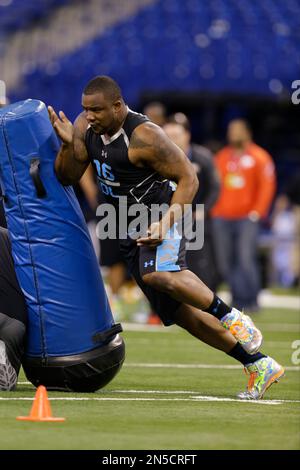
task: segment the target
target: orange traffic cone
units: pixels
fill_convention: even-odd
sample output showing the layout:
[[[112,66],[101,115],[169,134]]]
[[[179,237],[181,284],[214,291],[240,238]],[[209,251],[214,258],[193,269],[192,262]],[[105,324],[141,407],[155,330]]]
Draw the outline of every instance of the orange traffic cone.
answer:
[[[65,418],[52,417],[52,413],[50,404],[46,388],[41,385],[37,389],[31,410],[29,416],[20,416],[16,417],[17,420],[30,421],[38,421],[36,422],[44,421],[51,422],[49,421],[60,422],[65,421]]]

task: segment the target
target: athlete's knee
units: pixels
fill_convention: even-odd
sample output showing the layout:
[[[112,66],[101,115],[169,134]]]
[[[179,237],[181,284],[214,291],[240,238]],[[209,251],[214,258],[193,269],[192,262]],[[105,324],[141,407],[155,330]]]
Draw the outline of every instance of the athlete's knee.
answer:
[[[26,329],[25,325],[20,321],[14,318],[8,316],[0,312],[0,339],[7,343],[22,343],[24,340]]]
[[[170,295],[175,292],[175,288],[176,288],[174,279],[171,273],[169,272],[151,272],[153,273],[149,273],[142,276],[144,283],[160,291],[166,292]]]
[[[15,369],[10,362],[9,358],[8,358],[6,345],[4,341],[0,340],[0,391],[11,391],[16,387],[18,374]]]

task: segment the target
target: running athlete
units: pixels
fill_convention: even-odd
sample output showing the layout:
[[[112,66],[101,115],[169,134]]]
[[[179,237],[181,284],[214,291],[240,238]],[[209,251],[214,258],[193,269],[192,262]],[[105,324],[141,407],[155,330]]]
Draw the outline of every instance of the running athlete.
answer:
[[[15,272],[7,230],[0,227],[0,391],[9,391],[15,388],[24,350],[26,327],[27,313],[25,300],[18,283]]]
[[[170,233],[175,232],[178,221],[178,208],[191,203],[198,189],[198,179],[192,165],[182,150],[172,143],[161,128],[149,121],[146,116],[131,111],[125,103],[119,85],[108,76],[98,76],[91,80],[83,90],[82,101],[83,112],[77,117],[73,125],[61,110],[58,116],[52,106],[48,108],[51,122],[62,143],[55,162],[55,168],[58,178],[63,185],[72,185],[78,182],[91,162],[106,200],[120,210],[120,202],[127,196],[127,207],[137,203],[147,207],[150,214],[154,204],[168,203],[170,209],[159,219],[149,225],[147,233],[136,240],[128,233],[127,240],[120,239],[120,247],[131,271],[138,284],[165,325],[177,324],[205,343],[226,353],[243,364],[250,375],[247,389],[237,396],[243,399],[261,399],[269,386],[284,375],[284,369],[274,359],[259,352],[263,337],[251,320],[236,309],[231,309],[185,266],[185,245],[183,237],[178,243],[178,236],[170,240]],[[176,182],[176,188],[171,182]]]

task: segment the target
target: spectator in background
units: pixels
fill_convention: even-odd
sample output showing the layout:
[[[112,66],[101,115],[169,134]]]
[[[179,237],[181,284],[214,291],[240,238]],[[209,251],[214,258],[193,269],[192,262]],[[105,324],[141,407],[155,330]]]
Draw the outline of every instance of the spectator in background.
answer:
[[[276,181],[273,160],[267,152],[252,141],[251,131],[246,121],[238,119],[230,122],[227,133],[228,145],[217,153],[215,159],[221,178],[221,195],[212,211],[216,249],[220,272],[229,285],[232,293],[232,302],[238,308],[253,312],[258,310],[258,295],[260,288],[260,282],[257,261],[257,241],[259,225],[259,221],[267,215],[274,196]]]
[[[166,120],[166,109],[164,105],[160,102],[150,102],[144,107],[143,112],[152,122],[161,127],[165,124]]]
[[[276,200],[272,216],[272,232],[273,236],[272,259],[272,264],[274,276],[274,281],[278,284],[285,287],[290,287],[296,284],[296,281],[299,276],[299,213],[296,207],[291,203],[289,199],[285,194],[281,194]]]
[[[166,109],[165,107],[162,103],[157,101],[154,101],[149,103],[144,107],[143,112],[152,122],[161,127],[163,127],[166,122]],[[161,322],[159,316],[152,310],[151,309],[148,319],[148,323],[151,324],[161,324]]]
[[[204,243],[203,248],[197,251],[187,251],[186,258],[187,264],[190,270],[194,272],[199,278],[213,290],[216,290],[218,282],[218,274],[216,268],[216,263],[213,243],[211,233],[211,222],[209,212],[215,203],[219,195],[220,189],[220,184],[219,177],[215,168],[211,152],[207,148],[191,143],[191,139],[190,124],[187,117],[182,113],[176,113],[168,118],[167,122],[163,128],[170,139],[183,150],[193,164],[198,176],[199,184],[199,189],[193,201],[193,216],[194,220],[198,220],[203,217],[203,212],[200,210],[196,210],[196,204],[204,204]]]
[[[300,172],[299,170],[293,174],[289,181],[288,187],[286,189],[287,196],[288,196],[290,201],[293,206],[293,211],[295,215],[296,221],[296,243],[294,244],[294,248],[293,263],[295,275],[295,286],[297,283],[300,288]]]

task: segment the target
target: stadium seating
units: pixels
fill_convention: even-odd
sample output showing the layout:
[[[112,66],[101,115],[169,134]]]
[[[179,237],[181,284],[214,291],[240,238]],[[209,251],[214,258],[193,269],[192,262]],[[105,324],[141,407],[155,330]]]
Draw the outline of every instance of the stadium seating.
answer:
[[[95,74],[109,74],[120,82],[128,102],[133,105],[137,102],[141,91],[149,89],[160,91],[171,90],[253,93],[277,96],[290,90],[291,82],[299,76],[300,0],[287,0],[283,2],[250,0],[212,0],[205,2],[201,0],[158,0],[148,5],[135,15],[106,29],[104,33],[57,60],[44,69],[31,69],[24,79],[23,86],[12,93],[11,99],[16,100],[28,96],[36,97],[64,109],[73,118],[77,114],[82,87]],[[46,11],[58,3],[56,0],[45,0],[36,4],[42,4]],[[93,21],[93,17],[82,17],[83,22]],[[57,85],[53,96],[53,80]],[[26,5],[34,5],[33,1],[26,1]],[[28,15],[33,14],[33,9],[28,9]],[[35,15],[43,10],[36,8]],[[52,83],[50,95],[48,82]],[[22,0],[14,0],[18,5]]]
[[[32,22],[40,20],[47,17],[54,7],[60,6],[71,1],[69,0],[38,0],[40,1],[32,0],[0,0],[0,35],[4,35],[15,31],[24,28],[31,26]]]

